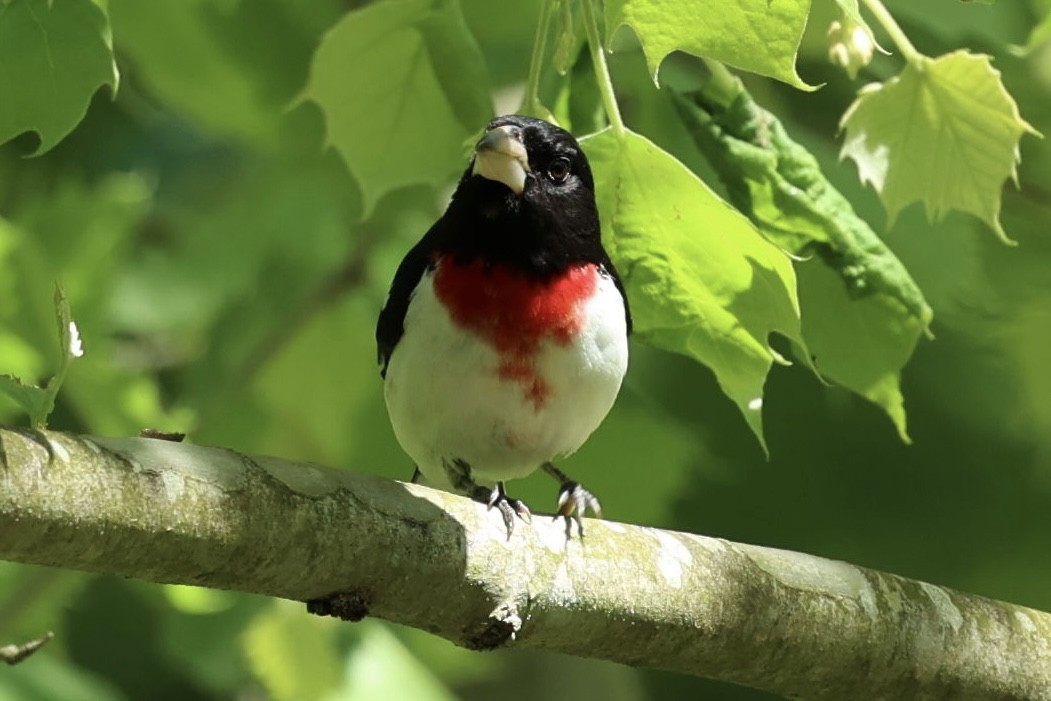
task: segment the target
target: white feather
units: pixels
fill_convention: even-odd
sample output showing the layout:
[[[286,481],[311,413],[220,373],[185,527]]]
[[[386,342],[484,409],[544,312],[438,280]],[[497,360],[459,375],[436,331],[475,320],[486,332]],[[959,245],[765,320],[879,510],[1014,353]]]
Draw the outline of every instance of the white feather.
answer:
[[[627,367],[628,353],[625,312],[621,296],[610,276],[600,275],[594,294],[582,303],[579,335],[566,346],[551,340],[542,341],[534,359],[537,374],[550,390],[541,406],[530,400],[521,383],[499,377],[500,356],[488,342],[456,325],[434,291],[432,270],[427,272],[414,292],[405,317],[403,335],[390,358],[385,381],[385,397],[396,438],[430,483],[448,488],[444,464],[457,458],[469,463],[474,481],[486,485],[527,475],[546,461],[575,452],[606,417],[616,398]]]

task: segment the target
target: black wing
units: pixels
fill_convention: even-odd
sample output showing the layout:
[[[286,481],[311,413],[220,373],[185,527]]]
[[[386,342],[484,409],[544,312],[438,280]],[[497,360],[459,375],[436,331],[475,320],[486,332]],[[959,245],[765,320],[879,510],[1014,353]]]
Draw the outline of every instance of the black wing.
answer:
[[[611,260],[603,249],[601,266],[612,278],[616,288],[620,291],[624,305],[627,333],[629,336],[632,332],[633,323],[627,294],[620,277]]]
[[[385,377],[388,363],[393,350],[403,335],[405,316],[413,293],[432,261],[431,233],[429,231],[406,255],[400,264],[393,279],[386,303],[380,313],[377,324],[376,333],[378,359],[381,377]]]

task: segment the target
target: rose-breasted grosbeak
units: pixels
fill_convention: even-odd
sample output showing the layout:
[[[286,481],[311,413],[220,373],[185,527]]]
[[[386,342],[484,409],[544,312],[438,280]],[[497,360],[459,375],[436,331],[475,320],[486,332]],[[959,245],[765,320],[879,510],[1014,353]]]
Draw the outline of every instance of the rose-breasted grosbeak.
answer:
[[[568,132],[539,119],[503,115],[490,123],[446,211],[401,262],[377,325],[378,351],[388,410],[397,439],[429,484],[452,489],[500,509],[510,537],[515,513],[528,521],[529,508],[505,494],[503,481],[526,476],[540,466],[561,482],[558,513],[579,522],[586,509],[601,515],[598,500],[556,468],[551,460],[575,452],[606,416],[614,402],[627,367],[630,315],[622,284],[601,243],[593,177],[581,147]]]

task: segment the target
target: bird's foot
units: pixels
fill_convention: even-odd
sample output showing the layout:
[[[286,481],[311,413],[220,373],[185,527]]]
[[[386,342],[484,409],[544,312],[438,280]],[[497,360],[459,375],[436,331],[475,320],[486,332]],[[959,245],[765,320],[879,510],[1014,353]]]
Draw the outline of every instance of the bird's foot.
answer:
[[[475,499],[485,504],[491,509],[495,506],[500,510],[507,533],[508,540],[514,531],[515,515],[527,523],[531,523],[531,512],[525,503],[520,500],[509,497],[506,493],[503,482],[499,482],[491,490],[485,487],[476,487],[474,494]]]
[[[560,516],[566,518],[567,530],[567,537],[571,536],[571,523],[576,522],[580,537],[584,537],[584,532],[582,519],[589,511],[595,518],[602,518],[602,512],[600,502],[596,497],[577,482],[570,480],[561,484],[558,499],[558,507],[556,518]]]
[[[597,498],[579,483],[571,479],[564,473],[549,462],[544,464],[543,469],[560,482],[560,486],[558,498],[558,507],[555,518],[562,517],[566,519],[566,531],[567,537],[571,537],[571,523],[576,523],[579,535],[583,538],[584,532],[582,519],[589,512],[597,518],[602,518],[601,504]]]

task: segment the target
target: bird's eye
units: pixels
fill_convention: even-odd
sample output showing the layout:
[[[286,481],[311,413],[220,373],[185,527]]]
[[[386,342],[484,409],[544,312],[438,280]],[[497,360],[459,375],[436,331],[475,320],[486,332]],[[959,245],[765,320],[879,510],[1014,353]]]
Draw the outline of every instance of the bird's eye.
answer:
[[[558,157],[550,164],[547,170],[547,174],[550,179],[557,184],[565,183],[571,171],[570,161],[566,158],[562,157]]]

